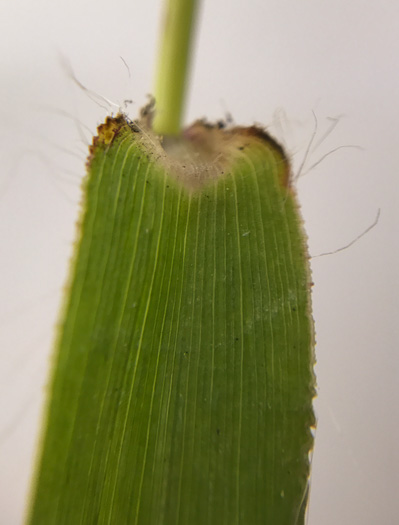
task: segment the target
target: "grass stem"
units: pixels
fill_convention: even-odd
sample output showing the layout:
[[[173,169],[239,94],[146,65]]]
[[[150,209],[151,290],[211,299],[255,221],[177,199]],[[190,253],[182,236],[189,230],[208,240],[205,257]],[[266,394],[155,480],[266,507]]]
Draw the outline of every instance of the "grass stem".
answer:
[[[156,109],[153,125],[154,132],[163,135],[178,135],[180,132],[186,92],[190,53],[198,0],[166,0],[160,44],[156,77],[155,91]]]

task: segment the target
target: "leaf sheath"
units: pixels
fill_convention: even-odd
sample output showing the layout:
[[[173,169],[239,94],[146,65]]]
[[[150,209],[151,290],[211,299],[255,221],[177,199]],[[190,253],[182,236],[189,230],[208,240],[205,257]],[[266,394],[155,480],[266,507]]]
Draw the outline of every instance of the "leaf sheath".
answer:
[[[222,524],[256,525],[301,524],[306,505],[313,420],[313,329],[310,311],[310,281],[305,242],[295,197],[287,182],[287,162],[281,150],[259,130],[217,131],[230,144],[220,165],[214,162],[217,174],[190,185],[181,173],[188,167],[182,160],[177,168],[167,162],[161,144],[120,115],[101,126],[92,151],[86,184],[81,230],[57,343],[41,450],[28,522],[32,525],[123,524],[149,525]]]

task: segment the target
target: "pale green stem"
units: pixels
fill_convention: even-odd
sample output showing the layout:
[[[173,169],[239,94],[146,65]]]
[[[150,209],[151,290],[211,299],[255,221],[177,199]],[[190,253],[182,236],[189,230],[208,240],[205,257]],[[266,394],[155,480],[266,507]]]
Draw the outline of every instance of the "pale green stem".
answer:
[[[198,0],[166,0],[161,38],[156,76],[155,93],[154,92],[156,102],[153,126],[154,131],[161,135],[176,135],[180,133],[186,91],[192,35],[194,29]]]

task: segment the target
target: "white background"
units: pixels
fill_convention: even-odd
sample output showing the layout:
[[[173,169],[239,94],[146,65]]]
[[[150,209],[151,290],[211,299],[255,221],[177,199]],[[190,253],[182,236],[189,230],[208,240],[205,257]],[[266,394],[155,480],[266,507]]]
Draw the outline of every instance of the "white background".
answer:
[[[306,168],[337,146],[360,145],[362,149],[342,148],[298,180],[298,190],[312,255],[337,249],[349,243],[372,223],[380,207],[379,225],[349,249],[312,260],[314,286],[313,299],[317,334],[318,418],[309,518],[309,525],[393,525],[398,523],[398,372],[398,181],[399,120],[398,35],[399,4],[392,0],[205,0],[202,5],[186,121],[205,116],[214,120],[230,112],[238,124],[264,123],[284,142],[297,171],[315,126],[312,111],[317,115],[319,139],[330,126],[329,117],[342,116],[334,131],[308,156]],[[80,184],[90,135],[107,114],[74,85],[61,63],[61,54],[71,63],[78,78],[84,84],[118,104],[131,97],[136,103],[129,108],[133,117],[151,92],[161,5],[159,0],[18,0],[1,0],[0,9],[0,382],[0,525],[21,524],[31,466],[55,320],[73,240]],[[129,65],[131,78],[120,57]]]

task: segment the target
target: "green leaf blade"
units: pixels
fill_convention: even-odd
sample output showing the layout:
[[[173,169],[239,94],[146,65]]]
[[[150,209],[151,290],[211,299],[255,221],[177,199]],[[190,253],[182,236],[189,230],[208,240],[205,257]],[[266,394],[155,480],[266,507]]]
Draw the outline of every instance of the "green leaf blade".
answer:
[[[228,161],[218,166],[218,173],[190,186],[184,178],[185,163],[175,170],[154,138],[130,126],[122,116],[105,123],[93,148],[85,194],[85,209],[80,242],[73,268],[73,278],[58,340],[42,451],[29,523],[34,524],[218,524],[302,524],[309,476],[309,454],[312,444],[314,379],[313,374],[313,336],[310,309],[310,286],[305,244],[295,199],[286,182],[287,163],[280,149],[257,131],[238,130],[224,154]]]

